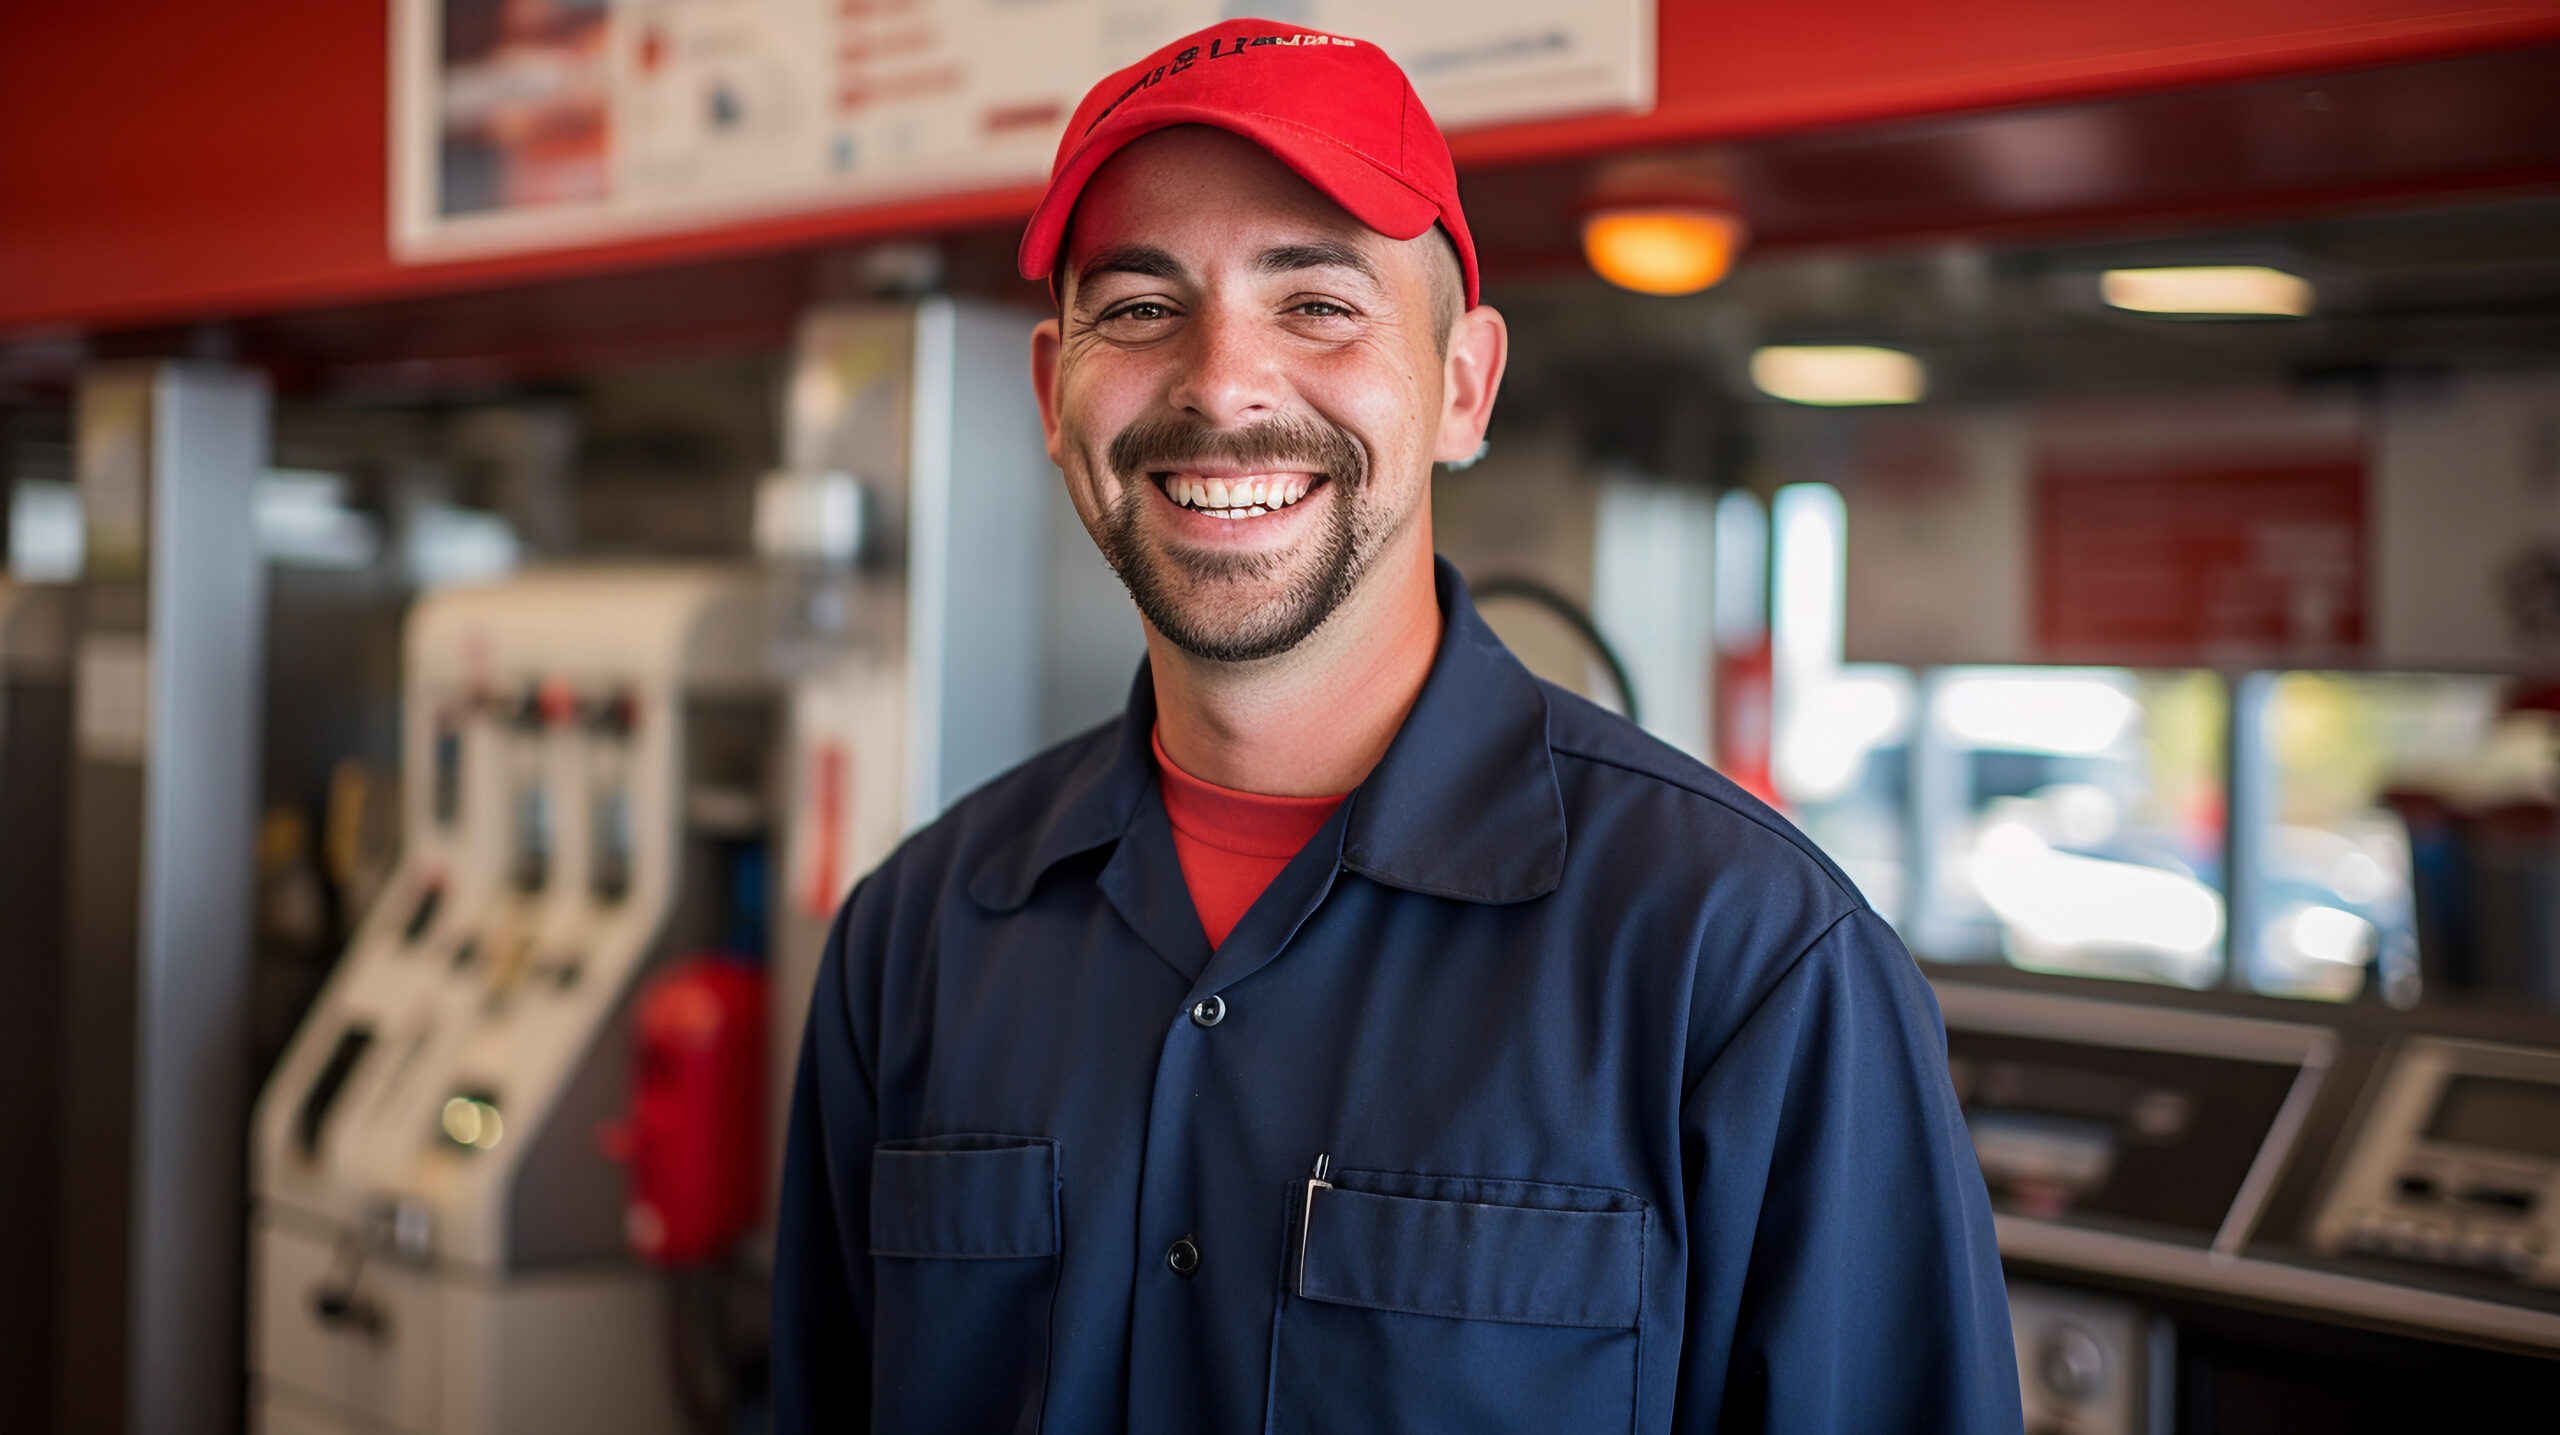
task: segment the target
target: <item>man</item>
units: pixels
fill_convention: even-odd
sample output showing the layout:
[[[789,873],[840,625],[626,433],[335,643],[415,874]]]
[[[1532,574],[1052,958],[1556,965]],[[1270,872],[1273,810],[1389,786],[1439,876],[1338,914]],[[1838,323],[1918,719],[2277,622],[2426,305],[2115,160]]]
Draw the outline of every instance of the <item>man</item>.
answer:
[[[2004,1296],[1985,1196],[1949,1085],[1937,1009],[1900,944],[1837,871],[1779,818],[1700,765],[1525,672],[1487,631],[1430,543],[1429,470],[1478,449],[1506,361],[1504,320],[1482,305],[1447,148],[1394,65],[1365,43],[1241,21],[1180,41],[1099,85],[1074,117],[1021,256],[1060,301],[1031,354],[1049,445],[1080,516],[1137,601],[1149,646],[1123,718],[999,777],[906,844],[853,894],[830,940],[804,1045],[782,1209],[775,1314],[777,1424],[794,1431],[2015,1431],[2021,1418]]]

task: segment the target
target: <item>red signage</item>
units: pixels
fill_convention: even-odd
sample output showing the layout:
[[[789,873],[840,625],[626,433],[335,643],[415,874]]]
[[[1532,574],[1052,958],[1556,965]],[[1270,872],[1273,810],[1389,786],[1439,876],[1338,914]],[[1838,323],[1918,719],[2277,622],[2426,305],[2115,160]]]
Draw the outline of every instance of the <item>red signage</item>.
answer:
[[[2151,666],[2281,661],[2289,665],[2351,661],[2362,653],[2368,633],[2366,473],[2360,456],[2325,456],[2287,463],[2269,454],[2224,462],[2161,455],[2154,466],[2080,465],[2049,459],[2038,470],[2034,494],[2036,636],[2045,660]]]

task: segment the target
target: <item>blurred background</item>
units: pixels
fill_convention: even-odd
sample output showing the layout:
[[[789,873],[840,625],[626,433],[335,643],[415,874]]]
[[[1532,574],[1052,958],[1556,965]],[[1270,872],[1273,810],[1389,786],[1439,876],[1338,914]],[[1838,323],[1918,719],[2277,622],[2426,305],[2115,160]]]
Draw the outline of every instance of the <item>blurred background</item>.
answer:
[[[1094,77],[1221,15],[1259,13],[1383,43],[1452,134],[1486,281],[1516,346],[1485,459],[1436,482],[1437,538],[1523,659],[1709,761],[1799,822],[1899,929],[1936,986],[2009,1271],[2031,1431],[2387,1430],[2549,1421],[2560,1408],[2560,4],[2390,0],[1963,1],[1753,9],[1679,1],[1209,0],[165,0],[0,10],[0,1066],[0,1428],[35,1431],[519,1432],[761,1430],[774,1141],[824,923],[855,878],[960,792],[1119,707],[1141,645],[1129,605],[1062,502],[1026,387],[1026,336],[1049,302],[1011,258],[1066,115]]]

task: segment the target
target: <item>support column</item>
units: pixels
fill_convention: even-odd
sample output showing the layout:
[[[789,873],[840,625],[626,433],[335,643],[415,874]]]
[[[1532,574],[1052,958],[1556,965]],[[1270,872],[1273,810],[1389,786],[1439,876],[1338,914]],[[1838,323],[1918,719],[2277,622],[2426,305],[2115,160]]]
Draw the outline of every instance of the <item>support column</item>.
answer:
[[[268,453],[269,396],[257,375],[211,365],[155,363],[99,367],[82,380],[75,443],[86,547],[76,620],[63,1029],[66,1063],[61,1265],[56,1300],[61,1344],[59,1430],[80,1432],[237,1431],[241,1416],[244,1194],[264,582],[251,508]]]

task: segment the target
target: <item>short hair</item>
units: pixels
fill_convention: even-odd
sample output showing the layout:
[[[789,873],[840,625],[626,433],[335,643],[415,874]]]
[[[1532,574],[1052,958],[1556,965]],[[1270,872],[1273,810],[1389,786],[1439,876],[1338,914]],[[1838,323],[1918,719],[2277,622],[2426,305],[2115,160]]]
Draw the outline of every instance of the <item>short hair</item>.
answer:
[[[1438,351],[1445,358],[1450,337],[1456,323],[1466,310],[1464,269],[1454,239],[1443,225],[1435,222],[1430,232],[1439,240],[1432,268],[1432,309]]]

